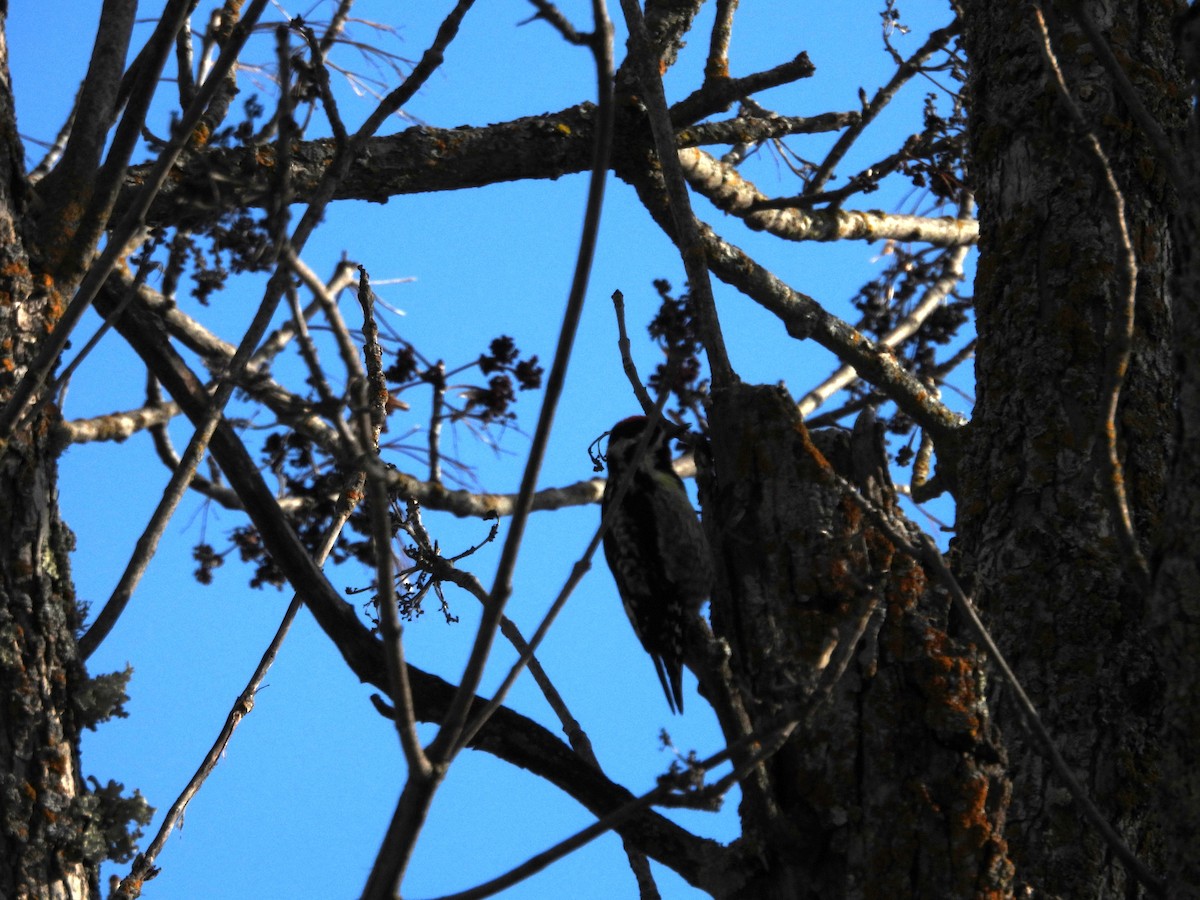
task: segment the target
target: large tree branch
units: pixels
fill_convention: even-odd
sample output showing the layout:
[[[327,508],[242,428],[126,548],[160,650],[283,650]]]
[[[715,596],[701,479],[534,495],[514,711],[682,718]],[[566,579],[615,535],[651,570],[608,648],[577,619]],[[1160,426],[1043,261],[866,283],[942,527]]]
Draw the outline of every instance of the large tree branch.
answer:
[[[393,196],[474,188],[513,181],[549,180],[586,171],[590,164],[595,108],[590,102],[563,110],[481,127],[435,128],[416,126],[396,134],[369,139],[333,197],[383,203]],[[823,211],[755,209],[754,205],[768,200],[731,168],[692,148],[679,151],[688,179],[725,211],[743,217],[751,228],[765,229],[791,240],[878,239],[920,240],[942,245],[975,242],[978,230],[975,221],[895,215],[874,211]],[[275,158],[271,147],[256,148],[218,148],[193,156],[161,191],[147,218],[151,224],[200,228],[230,209],[264,207],[272,196]],[[855,124],[857,114],[832,113],[810,117],[752,120],[736,119],[684,128],[677,133],[677,144],[685,148],[700,143],[765,139],[785,134],[832,130]],[[296,142],[290,162],[291,182],[298,202],[309,197],[337,151],[333,139]],[[618,119],[611,166],[617,173],[645,163],[645,121],[627,111]],[[131,188],[144,175],[144,166],[130,172]]]
[[[394,195],[462,189],[519,180],[555,179],[563,175],[587,171],[591,161],[595,107],[586,103],[560,111],[482,127],[465,126],[451,129],[416,126],[394,135],[369,138],[335,191],[332,199],[357,199],[383,203]],[[262,206],[270,200],[274,161],[272,147],[218,149],[193,157],[162,192],[147,217],[151,224],[197,226],[213,221],[226,210]],[[333,139],[295,142],[292,151],[290,174],[296,201],[304,201],[313,191],[338,150]],[[139,166],[130,173],[130,183],[136,185],[145,169]]]

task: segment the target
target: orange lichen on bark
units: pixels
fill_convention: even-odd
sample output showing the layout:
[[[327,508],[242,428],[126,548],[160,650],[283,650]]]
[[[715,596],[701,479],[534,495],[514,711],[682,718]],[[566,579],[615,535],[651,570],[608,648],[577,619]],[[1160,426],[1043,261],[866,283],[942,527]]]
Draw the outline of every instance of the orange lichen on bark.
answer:
[[[926,631],[925,647],[927,664],[926,690],[932,705],[930,711],[936,721],[938,712],[947,719],[942,725],[958,733],[967,735],[973,740],[979,739],[981,724],[978,709],[979,698],[975,690],[974,659],[947,649],[949,640],[943,631],[931,628]]]

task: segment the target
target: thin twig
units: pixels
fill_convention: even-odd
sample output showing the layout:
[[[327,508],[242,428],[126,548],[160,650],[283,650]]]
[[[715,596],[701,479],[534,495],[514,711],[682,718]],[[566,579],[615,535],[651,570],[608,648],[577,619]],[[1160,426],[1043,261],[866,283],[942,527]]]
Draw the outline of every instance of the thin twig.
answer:
[[[347,373],[347,380],[351,382],[358,378],[365,378],[366,374],[360,357],[337,303],[337,296],[342,289],[354,283],[356,270],[353,264],[344,260],[338,263],[333,276],[328,283],[324,283],[300,258],[289,252],[284,254],[284,259],[309,290],[314,294],[321,306],[329,326],[333,333],[343,365]]]
[[[431,772],[431,765],[421,746],[416,727],[416,717],[403,646],[403,629],[399,620],[395,590],[391,516],[385,469],[379,456],[378,439],[386,413],[387,390],[382,367],[382,355],[373,310],[372,294],[366,269],[360,266],[359,299],[363,313],[363,348],[368,378],[356,403],[360,442],[364,450],[368,510],[376,567],[376,604],[379,615],[379,628],[386,658],[392,703],[396,713],[394,720],[411,778],[427,779]]]
[[[835,143],[808,183],[806,193],[820,192],[833,175],[836,167],[865,130],[892,100],[903,85],[919,72],[922,65],[935,53],[945,47],[949,40],[960,31],[961,25],[957,18],[947,26],[931,33],[922,47],[900,65],[888,84],[879,89],[862,111],[861,118],[844,132]]]
[[[301,356],[309,372],[308,382],[316,388],[321,404],[326,411],[326,419],[332,423],[345,447],[356,455],[361,452],[361,448],[340,412],[343,403],[333,392],[320,362],[317,349],[308,330],[305,318],[305,310],[301,308],[297,291],[290,284],[285,292],[292,311],[293,322]]]
[[[320,98],[336,142],[343,145],[349,137],[331,87],[327,66],[325,40],[318,42],[314,30],[310,27],[301,27],[300,32],[308,44],[312,55],[311,69],[317,85]]]
[[[439,485],[442,481],[441,456],[441,438],[444,420],[443,411],[445,406],[446,372],[444,363],[439,360],[428,375],[432,392],[428,442],[429,482]]]
[[[581,46],[586,44],[590,36],[582,34],[576,30],[569,20],[555,5],[547,0],[528,0],[537,9],[537,13],[529,21],[540,19],[546,22],[557,31],[565,40],[574,45]]]
[[[140,896],[143,882],[154,877],[159,871],[154,865],[168,838],[189,804],[223,756],[234,731],[244,717],[252,711],[256,694],[268,670],[273,663],[294,619],[303,603],[298,593],[293,597],[275,634],[243,691],[230,711],[216,740],[193,777],[169,809],[155,837],[145,851],[137,856],[129,874],[121,881],[116,897],[135,898]],[[336,542],[362,491],[362,475],[358,472],[348,480],[337,506],[335,517],[326,533],[316,558],[318,566],[323,565]]]
[[[135,546],[134,551],[110,597],[93,623],[79,640],[79,651],[85,661],[109,634],[131,599],[134,591],[145,573],[170,520],[186,492],[198,467],[206,452],[212,435],[221,419],[220,415],[210,412],[204,427],[196,429],[178,465],[173,471],[160,500]]]
[[[647,414],[655,406],[637,372],[636,365],[632,357],[630,340],[626,328],[624,298],[621,290],[615,290],[612,297],[618,328],[618,349],[622,362],[624,372],[633,390],[640,407]]]
[[[134,277],[132,288],[113,313],[105,317],[101,325],[72,359],[55,378],[36,409],[40,412],[41,407],[50,402],[54,396],[64,390],[72,375],[99,343],[132,299],[136,291],[143,285],[156,266],[147,253],[140,263]]]

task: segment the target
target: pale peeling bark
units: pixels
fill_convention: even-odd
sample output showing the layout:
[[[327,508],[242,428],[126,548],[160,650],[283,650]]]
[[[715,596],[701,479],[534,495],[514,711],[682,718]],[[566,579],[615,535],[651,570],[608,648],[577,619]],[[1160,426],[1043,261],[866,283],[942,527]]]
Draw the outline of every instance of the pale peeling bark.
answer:
[[[872,210],[844,210],[837,208],[810,210],[799,208],[761,209],[757,206],[768,199],[733,166],[722,162],[695,147],[679,150],[679,159],[689,184],[725,212],[743,219],[749,228],[764,231],[787,240],[800,241],[864,240],[869,241],[887,240],[926,243],[936,246],[958,246],[977,243],[978,223],[973,219],[916,216]]]
[[[1157,868],[1158,839],[1148,823],[1165,684],[1146,633],[1146,603],[1115,538],[1101,466],[1106,328],[1119,313],[1117,248],[1105,206],[1111,202],[1048,77],[1025,2],[966,2],[964,40],[973,66],[970,127],[972,164],[980,210],[980,256],[977,279],[977,406],[958,468],[960,544],[979,608],[1036,704],[1059,747],[1106,817],[1152,868]],[[1145,551],[1158,536],[1174,414],[1166,282],[1169,265],[1168,203],[1163,171],[1114,94],[1108,79],[1064,8],[1047,6],[1056,51],[1073,95],[1102,141],[1124,195],[1140,269],[1132,366],[1125,384],[1117,423],[1135,529]],[[1083,818],[1028,737],[1013,704],[997,689],[993,710],[1003,730],[1014,784],[1007,834],[1020,885],[1062,897],[1127,896],[1138,890]],[[1169,56],[1169,3],[1129,4],[1093,0],[1083,5],[1102,28],[1153,112],[1165,123],[1180,113],[1167,99],[1176,87]]]

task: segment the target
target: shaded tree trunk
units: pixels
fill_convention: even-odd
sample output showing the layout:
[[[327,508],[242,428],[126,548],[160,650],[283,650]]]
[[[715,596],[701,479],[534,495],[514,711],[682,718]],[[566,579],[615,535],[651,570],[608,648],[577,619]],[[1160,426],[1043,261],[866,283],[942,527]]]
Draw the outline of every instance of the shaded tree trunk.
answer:
[[[1167,849],[1165,870],[1174,898],[1200,898],[1200,858],[1196,851],[1196,837],[1200,832],[1200,704],[1200,564],[1196,536],[1200,521],[1200,252],[1196,252],[1200,231],[1200,122],[1193,112],[1180,156],[1186,185],[1175,222],[1176,272],[1172,286],[1175,335],[1175,361],[1179,375],[1179,432],[1164,517],[1175,526],[1166,531],[1159,546],[1152,603],[1151,623],[1166,681],[1160,820]],[[1193,93],[1200,84],[1200,17],[1179,21],[1180,48]]]
[[[1012,879],[1001,832],[1009,787],[984,700],[980,658],[972,646],[954,636],[947,597],[931,584],[920,564],[896,550],[831,473],[839,472],[895,515],[894,501],[875,427],[808,433],[793,403],[777,388],[739,386],[714,392],[711,414],[713,473],[702,485],[705,517],[718,558],[719,583],[713,599],[713,631],[728,642],[735,694],[751,730],[766,744],[772,727],[789,717],[800,723],[784,747],[743,784],[744,843],[758,873],[738,896],[758,898],[959,897],[1005,894]]]
[[[1121,311],[1119,249],[1110,218],[1112,198],[1070,120],[1039,51],[1026,3],[965,2],[964,40],[972,66],[970,131],[972,167],[982,223],[977,281],[977,405],[958,467],[960,545],[978,605],[1075,773],[1134,850],[1155,867],[1159,841],[1147,827],[1164,683],[1146,632],[1147,599],[1116,539],[1109,504],[1112,486],[1102,474],[1106,360]],[[1116,423],[1135,528],[1145,553],[1158,537],[1174,420],[1174,378],[1170,351],[1168,197],[1163,171],[1063,3],[1047,9],[1055,49],[1076,102],[1099,135],[1122,193],[1139,269],[1133,355]],[[1004,733],[1014,785],[1007,835],[1020,883],[1063,897],[1127,896],[1129,879],[1076,809],[1025,731],[1014,706],[997,687],[993,711]],[[1096,2],[1082,5],[1103,30],[1150,109],[1164,122],[1178,120],[1180,84],[1171,71],[1168,4]]]

